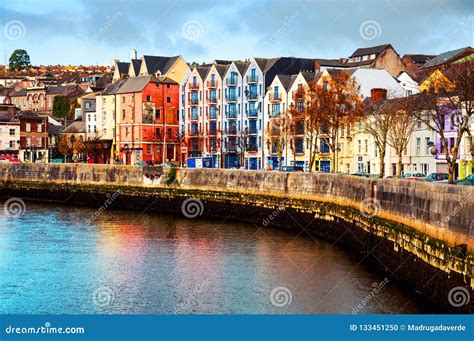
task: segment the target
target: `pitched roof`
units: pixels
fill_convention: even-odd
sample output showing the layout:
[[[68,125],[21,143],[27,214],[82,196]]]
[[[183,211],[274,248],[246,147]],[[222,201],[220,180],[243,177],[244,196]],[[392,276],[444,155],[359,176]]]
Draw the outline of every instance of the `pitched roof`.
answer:
[[[231,64],[232,62],[233,61],[223,60],[215,60],[215,64],[219,64],[224,65]]]
[[[86,131],[86,125],[84,121],[80,120],[76,121],[75,121],[70,124],[61,131],[64,133],[85,133]]]
[[[48,124],[47,129],[48,134],[51,135],[58,135],[64,129],[64,125],[56,125]]]
[[[102,91],[99,93],[102,95],[107,95],[116,94],[117,92],[124,83],[125,83],[128,78],[124,78],[126,79],[120,79],[115,82],[111,84],[106,88]]]
[[[454,50],[448,51],[440,54],[431,59],[421,66],[421,68],[427,68],[435,66],[442,64],[446,62],[452,58],[470,48],[469,46],[465,47]]]
[[[137,75],[139,74],[142,62],[142,60],[140,59],[132,59],[130,65],[131,69],[132,67],[136,76]]]
[[[230,64],[224,64],[226,65],[220,64],[216,64],[215,66],[217,71],[222,79],[225,75],[227,71],[230,66]]]
[[[355,51],[353,53],[350,57],[350,58],[363,56],[372,54],[376,54],[377,55],[381,53],[386,49],[389,47],[392,47],[391,44],[382,44],[384,45],[380,45],[371,47],[363,48],[359,48]]]
[[[264,72],[268,63],[270,59],[266,58],[254,58],[258,66],[262,72]]]
[[[204,80],[209,72],[210,68],[211,67],[207,67],[197,66],[196,69],[202,80]]]
[[[28,91],[24,88],[23,88],[18,91],[12,94],[11,97],[15,97],[26,96],[27,92]]]
[[[143,58],[148,74],[156,74],[158,71],[162,74],[166,74],[172,66],[181,56],[174,56],[170,57],[162,56],[150,56],[144,55]]]
[[[243,76],[245,73],[250,64],[250,62],[234,62],[240,74]]]
[[[301,73],[303,77],[306,81],[308,83],[309,83],[315,79],[317,74],[321,74],[322,76],[322,72],[317,72],[319,73],[313,72],[306,72],[302,71]]]
[[[287,75],[279,74],[275,77],[278,77],[281,83],[287,92],[289,90],[291,81],[292,81],[292,76],[294,75]]]
[[[144,76],[133,77],[127,78],[125,82],[116,92],[118,94],[137,92],[141,92],[145,87],[145,86],[151,82],[158,82],[158,80],[155,76],[151,75],[142,75]]]
[[[419,64],[423,64],[425,63],[434,57],[436,56],[434,55],[416,54],[406,54],[414,63]]]
[[[118,70],[120,75],[124,74],[128,74],[128,70],[129,70],[130,63],[126,62],[118,62],[118,61],[116,62]]]

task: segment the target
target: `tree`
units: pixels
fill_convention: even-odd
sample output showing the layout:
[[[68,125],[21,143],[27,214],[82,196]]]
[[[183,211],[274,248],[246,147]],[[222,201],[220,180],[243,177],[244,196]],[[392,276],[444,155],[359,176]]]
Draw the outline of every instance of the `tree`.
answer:
[[[66,157],[66,159],[70,162],[73,155],[75,154],[79,155],[83,153],[86,149],[82,135],[77,138],[74,135],[64,134],[60,137],[58,149],[61,154]]]
[[[390,114],[392,117],[389,128],[387,142],[395,150],[397,157],[397,177],[401,177],[402,169],[402,159],[403,151],[407,148],[416,122],[416,118],[413,114],[412,101],[409,99],[400,99],[396,100],[393,100],[393,108]]]
[[[412,97],[412,103],[417,109],[414,113],[417,119],[426,124],[428,128],[436,132],[440,139],[441,145],[441,151],[444,155],[447,163],[449,176],[448,183],[454,183],[454,177],[456,170],[459,150],[464,134],[466,134],[470,137],[471,149],[471,154],[474,158],[474,139],[470,127],[472,119],[474,116],[473,101],[474,97],[474,61],[469,61],[457,65],[453,65],[442,72],[443,77],[429,77],[426,81],[428,90],[423,93]],[[452,143],[448,143],[447,132],[453,129],[455,130],[455,136]]]
[[[30,59],[30,58],[26,50],[20,49],[16,49],[12,54],[9,59],[9,68],[14,71],[24,70],[25,69],[31,66]]]
[[[367,106],[366,111],[367,115],[366,119],[362,121],[363,130],[374,138],[375,144],[378,152],[380,165],[380,171],[379,175],[382,179],[385,175],[385,164],[386,148],[388,141],[389,131],[393,121],[395,105],[394,105],[393,101],[386,100],[384,101],[378,101]]]
[[[338,133],[341,126],[354,123],[362,118],[364,113],[362,100],[359,91],[359,86],[355,80],[348,73],[342,72],[339,74],[332,76],[327,87],[323,87],[321,94],[321,98],[318,100],[319,106],[318,110],[320,115],[322,115],[322,131],[320,135],[320,141],[328,145],[331,153],[331,172],[337,171],[336,164],[336,151],[338,148]]]
[[[69,113],[71,108],[70,104],[68,100],[65,96],[55,96],[53,102],[53,115],[59,118],[63,118],[67,117]]]
[[[271,118],[267,125],[267,132],[266,134],[269,138],[271,153],[276,153],[278,158],[278,168],[281,172],[282,166],[283,152],[287,146],[291,132],[292,120],[292,115],[291,110],[289,110],[276,116]]]

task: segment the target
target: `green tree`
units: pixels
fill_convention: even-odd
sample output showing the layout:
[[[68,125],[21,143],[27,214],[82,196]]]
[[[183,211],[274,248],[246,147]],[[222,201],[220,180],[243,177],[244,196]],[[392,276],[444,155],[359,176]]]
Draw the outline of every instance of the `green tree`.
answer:
[[[56,96],[54,97],[53,106],[53,116],[60,118],[68,117],[67,116],[70,110],[70,104],[67,98],[63,96]]]
[[[16,70],[14,71],[26,69],[31,66],[30,59],[30,58],[26,50],[20,49],[18,49],[14,51],[10,57],[9,62],[9,66],[11,70]]]

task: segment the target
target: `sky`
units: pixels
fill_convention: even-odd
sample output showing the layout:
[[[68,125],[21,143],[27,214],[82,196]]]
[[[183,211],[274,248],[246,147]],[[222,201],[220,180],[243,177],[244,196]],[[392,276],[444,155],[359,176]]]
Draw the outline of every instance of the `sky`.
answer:
[[[0,64],[4,63],[15,49],[26,49],[33,65],[46,65],[55,64],[72,65],[111,64],[113,59],[129,60],[133,48],[139,55],[182,55],[187,62],[210,62],[216,59],[243,60],[252,57],[266,57],[289,56],[312,58],[341,58],[350,56],[356,48],[391,43],[401,56],[406,53],[423,54],[436,54],[466,46],[474,46],[474,0],[290,0],[224,0],[218,1],[178,0],[0,0],[1,45]]]

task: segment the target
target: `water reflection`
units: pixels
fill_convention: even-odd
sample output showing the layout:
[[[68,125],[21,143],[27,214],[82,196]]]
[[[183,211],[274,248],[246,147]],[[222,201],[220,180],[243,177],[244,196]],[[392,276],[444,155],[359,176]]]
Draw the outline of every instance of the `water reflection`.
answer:
[[[383,281],[383,277],[372,273],[349,258],[346,253],[322,241],[316,241],[309,237],[271,229],[262,230],[252,225],[211,220],[196,220],[151,214],[140,215],[136,212],[105,211],[85,226],[86,218],[95,213],[93,209],[27,203],[27,213],[19,218],[0,217],[0,313],[48,313],[52,314],[105,313],[349,313],[372,293],[376,285]],[[421,310],[389,281],[363,308],[359,313],[417,313]],[[291,303],[280,307],[273,305],[269,295],[277,287],[287,288],[291,294]]]

